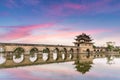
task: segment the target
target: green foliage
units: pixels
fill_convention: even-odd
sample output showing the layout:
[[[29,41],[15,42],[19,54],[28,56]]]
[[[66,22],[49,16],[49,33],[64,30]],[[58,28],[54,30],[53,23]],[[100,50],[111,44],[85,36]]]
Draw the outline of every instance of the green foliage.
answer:
[[[111,51],[120,52],[120,48],[119,47],[115,47],[111,45],[108,45],[107,48],[108,51]]]
[[[120,51],[119,47],[115,47],[114,50],[116,52],[120,52]]]
[[[113,51],[114,50],[114,46],[110,45],[108,45],[107,48],[108,51]]]

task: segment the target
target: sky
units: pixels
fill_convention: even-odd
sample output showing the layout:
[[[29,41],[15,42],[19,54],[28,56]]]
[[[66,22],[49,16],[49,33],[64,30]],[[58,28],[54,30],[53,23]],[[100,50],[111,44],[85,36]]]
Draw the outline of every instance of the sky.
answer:
[[[56,44],[69,45],[73,45],[74,40],[76,36],[82,34],[80,33],[85,33],[91,36],[95,45],[100,46],[104,46],[106,42],[111,41],[115,42],[119,47],[120,43],[120,36],[119,38],[120,30],[120,0],[0,0],[0,42],[13,43],[23,43],[44,44]]]

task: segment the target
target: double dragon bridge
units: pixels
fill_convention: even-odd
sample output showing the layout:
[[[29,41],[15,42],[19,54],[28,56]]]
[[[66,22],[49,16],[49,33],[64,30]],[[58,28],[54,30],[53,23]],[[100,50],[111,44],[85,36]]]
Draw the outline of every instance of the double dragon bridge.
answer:
[[[117,56],[119,56],[119,53],[111,53],[105,52],[106,50],[102,48],[94,48],[93,45],[92,39],[87,35],[85,33],[81,33],[83,34],[76,36],[75,40],[77,41],[72,43],[76,44],[74,46],[62,45],[53,45],[37,44],[28,44],[12,43],[0,43],[0,68],[16,67],[20,66],[24,66],[33,65],[42,64],[55,63],[71,61],[84,62],[93,60],[95,58],[106,58],[104,57],[112,55]],[[100,50],[101,49],[103,50]]]
[[[0,65],[1,69],[3,67],[13,67],[22,66],[31,65],[40,64],[51,63],[55,63],[64,62],[77,60],[76,59],[79,52],[79,47],[75,46],[71,46],[59,45],[52,45],[36,44],[24,44],[8,43],[0,43],[0,55],[2,55],[3,59]]]

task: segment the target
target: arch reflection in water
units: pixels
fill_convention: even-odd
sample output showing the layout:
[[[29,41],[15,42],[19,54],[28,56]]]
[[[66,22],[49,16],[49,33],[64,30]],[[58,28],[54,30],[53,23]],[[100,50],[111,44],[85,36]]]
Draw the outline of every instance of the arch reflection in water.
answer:
[[[23,61],[24,57],[24,52],[25,52],[23,48],[19,47],[15,49],[13,53],[14,55],[13,56],[13,60],[15,63],[19,63]]]
[[[46,49],[43,49],[43,56],[42,57],[44,61],[47,61],[49,58],[50,51],[47,47]]]
[[[0,47],[0,53],[4,52],[6,50],[2,47]]]
[[[64,61],[67,57],[67,49],[65,47],[62,51],[61,49],[62,57],[62,58]]]
[[[53,60],[56,60],[57,58],[57,53],[53,53]]]
[[[53,49],[53,60],[57,60],[59,55],[59,49],[57,47],[54,51]]]
[[[15,54],[13,57],[13,61],[16,63],[19,63],[23,61],[24,57],[23,53],[22,56],[21,54],[19,58],[16,58]]]
[[[39,52],[37,48],[32,48],[30,51],[30,60],[31,62],[35,62],[37,60],[37,56],[38,52]]]
[[[30,60],[31,62],[35,62],[37,59],[37,53],[34,53],[34,57],[30,56]]]
[[[0,53],[0,64],[1,64],[5,63],[6,59],[4,56],[4,53]]]
[[[62,54],[62,58],[64,61],[65,58],[65,54],[63,52]]]
[[[69,59],[72,59],[72,54],[69,54]]]
[[[69,59],[73,59],[74,50],[71,48],[69,52]]]

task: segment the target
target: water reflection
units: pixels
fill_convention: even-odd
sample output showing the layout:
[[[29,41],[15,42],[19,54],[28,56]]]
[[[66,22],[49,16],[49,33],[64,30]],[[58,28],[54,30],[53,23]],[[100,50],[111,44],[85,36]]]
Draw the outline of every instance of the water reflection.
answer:
[[[107,60],[107,64],[112,65],[110,64],[115,64],[114,59],[116,57],[109,55],[111,56],[107,56],[106,58]]]
[[[92,62],[80,62],[75,64],[76,66],[75,67],[77,71],[83,74],[86,74],[84,73],[89,72],[90,68],[91,70],[92,64],[91,66]]]
[[[16,56],[13,56],[13,60],[15,63],[19,63],[23,61],[24,57],[23,53],[22,55],[19,56],[19,58],[16,58]]]
[[[65,59],[65,54],[62,54],[62,59]]]
[[[43,53],[43,60],[46,61],[47,61],[48,57],[48,53]]]
[[[83,74],[85,74],[87,71],[88,73],[91,68],[93,63],[93,57],[90,56],[90,54],[85,54],[87,55],[81,55],[81,57],[76,60],[75,63],[75,67],[77,71]]]
[[[53,60],[56,60],[57,58],[57,53],[53,53]]]
[[[47,48],[45,49],[43,49],[43,54],[42,52],[43,56],[44,57],[42,57],[44,61],[47,61],[49,57],[50,50]]]
[[[3,64],[6,60],[4,56],[4,53],[0,53],[0,64]]]
[[[116,59],[120,59],[120,55],[108,55],[103,58],[101,57],[102,58],[98,57],[100,58],[95,58],[89,54],[85,54],[87,55],[81,55],[81,57],[77,59],[74,63],[75,67],[76,70],[82,74],[85,74],[90,71],[94,63],[94,61],[96,61],[97,60],[100,65],[102,63],[105,62],[105,64],[112,65],[114,65],[116,61]],[[101,61],[102,61],[102,62],[101,63]]]
[[[81,55],[75,62],[71,62],[57,63],[41,65],[28,66],[24,67],[12,68],[4,69],[0,69],[0,80],[95,80],[99,79],[100,80],[120,80],[120,75],[119,77],[120,71],[120,59],[119,57],[110,55],[103,58],[95,58],[91,55]],[[112,61],[112,65],[111,63]]]
[[[37,53],[35,53],[34,56],[30,56],[30,60],[31,62],[35,62],[37,59]]]

